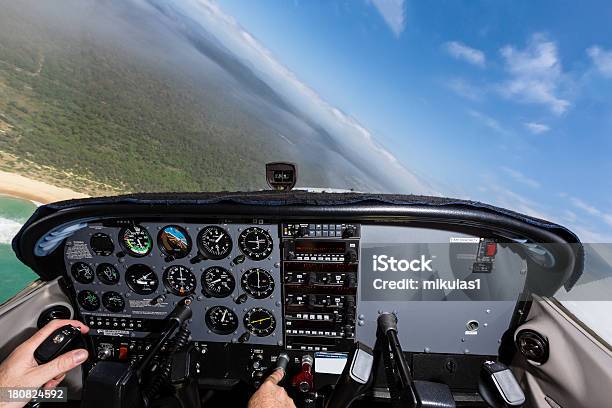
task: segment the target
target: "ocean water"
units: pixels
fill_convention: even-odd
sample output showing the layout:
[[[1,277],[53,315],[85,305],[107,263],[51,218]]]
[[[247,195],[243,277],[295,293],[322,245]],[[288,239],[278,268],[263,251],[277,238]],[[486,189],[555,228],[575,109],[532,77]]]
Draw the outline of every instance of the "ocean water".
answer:
[[[30,201],[8,197],[0,196],[0,303],[4,302],[23,288],[29,283],[36,279],[37,275],[30,269],[21,263],[16,257],[11,247],[11,240],[19,230],[23,224],[36,209],[36,205]]]

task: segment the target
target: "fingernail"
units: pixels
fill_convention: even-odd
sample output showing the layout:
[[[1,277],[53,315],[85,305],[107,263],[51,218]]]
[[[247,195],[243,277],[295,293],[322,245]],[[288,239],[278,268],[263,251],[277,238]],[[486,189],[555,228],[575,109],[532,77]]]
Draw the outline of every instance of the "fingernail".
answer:
[[[88,352],[86,350],[82,349],[80,349],[75,352],[73,356],[73,360],[75,364],[80,364],[86,360],[88,356]]]

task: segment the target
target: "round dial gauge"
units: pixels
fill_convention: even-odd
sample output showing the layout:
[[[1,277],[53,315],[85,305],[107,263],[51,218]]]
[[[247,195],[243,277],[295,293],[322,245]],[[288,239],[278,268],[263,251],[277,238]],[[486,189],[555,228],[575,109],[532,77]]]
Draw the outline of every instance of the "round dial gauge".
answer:
[[[233,245],[231,237],[225,229],[217,226],[207,226],[202,230],[198,236],[198,247],[201,252],[206,258],[215,260],[222,259],[228,256],[231,252]]]
[[[125,307],[125,302],[123,297],[117,292],[113,291],[109,291],[102,295],[102,304],[107,310],[111,312],[118,313],[123,311]]]
[[[130,226],[122,228],[119,235],[120,237],[120,241],[123,247],[131,256],[138,257],[142,257],[148,255],[152,248],[152,240],[147,230],[139,225],[135,224]]]
[[[114,244],[110,236],[104,233],[95,233],[90,240],[90,247],[97,255],[102,256],[109,256],[113,253],[114,249]]]
[[[166,269],[163,275],[163,281],[165,286],[174,294],[180,296],[186,296],[194,292],[197,284],[197,280],[195,276],[187,267],[180,265],[173,265]]]
[[[273,241],[271,235],[264,229],[257,227],[250,227],[241,232],[238,239],[240,250],[250,259],[258,261],[263,259],[269,256],[273,249]]]
[[[147,295],[155,292],[158,286],[158,279],[156,275],[148,266],[141,264],[136,264],[129,267],[126,272],[125,277],[127,283],[130,289],[136,293],[142,295]]]
[[[271,295],[274,289],[275,284],[272,275],[264,269],[260,268],[253,268],[248,270],[242,275],[241,284],[243,290],[256,299],[262,299]]]
[[[81,283],[86,284],[90,283],[94,280],[94,275],[93,270],[91,266],[83,262],[78,262],[73,264],[71,268],[71,273],[75,280]]]
[[[226,297],[234,291],[235,285],[235,280],[231,272],[226,269],[221,267],[214,266],[206,269],[202,275],[202,284],[204,293],[212,297],[221,298]]]
[[[264,337],[272,334],[276,326],[275,318],[272,312],[263,308],[252,308],[247,311],[244,317],[244,324],[248,331],[259,337]]]
[[[114,285],[118,283],[120,279],[120,275],[118,270],[114,265],[107,263],[103,263],[98,265],[96,269],[96,274],[101,282],[108,285]]]
[[[191,240],[186,230],[179,226],[174,225],[170,225],[163,228],[158,235],[158,245],[160,249],[165,255],[174,259],[179,259],[185,257],[190,253],[192,245]]]
[[[224,335],[230,334],[237,330],[238,326],[238,317],[232,310],[224,306],[214,306],[207,311],[205,315],[205,320],[206,324],[211,331],[217,334]]]
[[[100,300],[98,296],[92,291],[88,290],[83,290],[78,293],[77,298],[79,305],[84,309],[90,311],[94,311],[100,308]]]

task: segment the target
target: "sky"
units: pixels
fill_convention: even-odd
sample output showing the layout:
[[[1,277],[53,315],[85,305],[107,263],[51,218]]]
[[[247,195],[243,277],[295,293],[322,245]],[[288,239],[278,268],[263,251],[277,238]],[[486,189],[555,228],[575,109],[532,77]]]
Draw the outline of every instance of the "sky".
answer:
[[[273,83],[329,113],[329,120],[351,127],[355,138],[355,146],[378,150],[388,162],[396,164],[389,177],[405,180],[410,191],[479,200],[556,222],[573,229],[584,242],[612,242],[612,114],[612,4],[604,2],[531,1],[497,2],[461,1],[419,2],[407,0],[291,1],[192,0],[196,7],[210,18],[207,22],[234,52],[240,54]]]

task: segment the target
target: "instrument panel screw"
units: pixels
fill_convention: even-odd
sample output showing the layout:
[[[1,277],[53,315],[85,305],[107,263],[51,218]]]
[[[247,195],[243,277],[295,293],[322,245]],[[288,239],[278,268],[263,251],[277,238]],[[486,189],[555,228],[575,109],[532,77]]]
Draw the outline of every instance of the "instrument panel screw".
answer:
[[[359,326],[362,326],[366,323],[362,320],[359,320],[358,323]]]
[[[484,311],[488,314],[492,313],[491,312],[491,309],[487,309]]]
[[[425,353],[429,353],[431,350],[429,347],[425,347],[424,351]]]
[[[469,354],[470,353],[469,349],[465,349],[464,352],[464,354]]]

